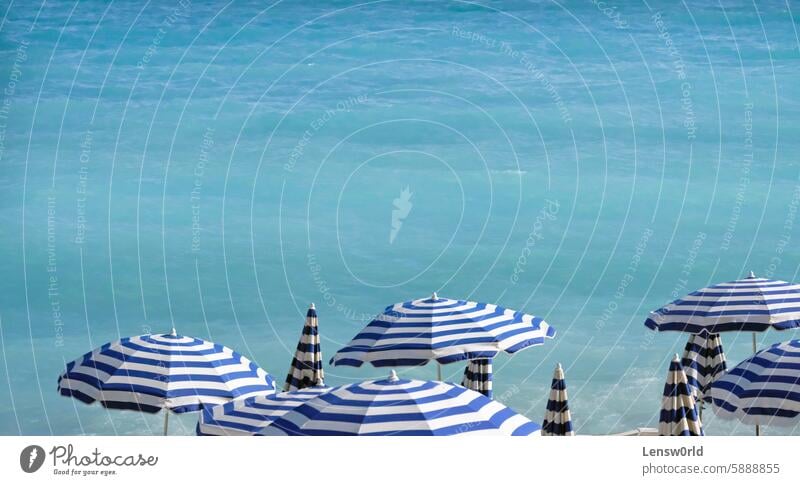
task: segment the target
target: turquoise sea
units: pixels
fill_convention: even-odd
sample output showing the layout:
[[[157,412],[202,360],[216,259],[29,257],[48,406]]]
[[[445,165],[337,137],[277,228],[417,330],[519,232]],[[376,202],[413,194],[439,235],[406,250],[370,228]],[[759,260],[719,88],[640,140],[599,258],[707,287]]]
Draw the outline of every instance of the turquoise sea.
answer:
[[[218,2],[2,2],[0,27],[0,434],[159,434],[162,417],[110,411],[58,396],[55,382],[65,363],[116,337],[169,330],[213,340],[241,351],[283,382],[310,302],[317,304],[326,360],[386,305],[431,294],[492,302],[544,317],[559,333],[553,341],[495,362],[495,397],[540,422],[554,365],[564,364],[577,433],[604,434],[657,424],[660,396],[671,355],[682,351],[686,335],[653,333],[642,325],[648,312],[694,289],[748,274],[798,281],[800,265],[800,159],[800,7],[789,2],[533,1]],[[387,369],[325,367],[328,385],[386,375]],[[750,334],[723,335],[731,365],[750,355]],[[708,434],[752,434],[752,428],[718,420],[704,412]],[[173,419],[174,433],[193,434],[195,417]],[[759,334],[761,345],[797,337],[793,332]],[[434,367],[397,370],[410,377],[435,378]],[[461,381],[462,365],[445,366],[445,379]],[[800,434],[799,428],[764,430],[770,434]]]

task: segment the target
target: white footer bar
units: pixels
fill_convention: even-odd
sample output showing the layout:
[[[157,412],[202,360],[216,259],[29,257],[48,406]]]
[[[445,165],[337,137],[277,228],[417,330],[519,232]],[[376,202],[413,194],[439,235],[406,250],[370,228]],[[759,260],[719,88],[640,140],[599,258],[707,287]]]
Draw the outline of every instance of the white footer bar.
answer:
[[[785,483],[797,484],[800,477],[797,454],[800,443],[799,437],[716,437],[694,438],[632,437],[578,437],[500,438],[488,437],[414,438],[399,437],[377,438],[317,438],[115,437],[0,437],[0,467],[5,483],[62,483],[185,484],[190,480],[199,483],[273,482],[317,484],[376,485],[396,484],[411,485],[501,483],[589,483],[677,483],[681,480],[736,484],[767,480],[770,485]]]

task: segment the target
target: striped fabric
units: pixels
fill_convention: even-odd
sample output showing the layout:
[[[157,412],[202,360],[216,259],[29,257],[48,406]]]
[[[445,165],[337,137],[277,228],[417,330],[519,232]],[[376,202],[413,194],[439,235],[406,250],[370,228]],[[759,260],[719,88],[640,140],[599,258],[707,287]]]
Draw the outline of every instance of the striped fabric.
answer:
[[[713,383],[709,392],[715,414],[726,419],[738,419],[746,424],[788,426],[797,426],[800,413],[800,340],[793,340],[776,344],[758,352],[729,371]]]
[[[470,360],[465,369],[461,385],[469,389],[479,392],[489,398],[493,398],[492,385],[492,358],[478,359]]]
[[[58,390],[62,395],[74,397],[86,403],[100,402],[107,408],[130,409],[153,413],[163,408],[179,413],[199,410],[203,405],[223,403],[235,398],[274,391],[273,379],[268,373],[246,358],[224,346],[192,337],[177,335],[174,331],[170,334],[129,337],[105,345],[68,364],[66,372],[58,378]]]
[[[746,278],[713,286],[696,291],[650,314],[644,325],[659,331],[682,331],[695,334],[705,331],[709,333],[718,333],[726,331],[763,331],[773,327],[779,330],[800,327],[800,285],[783,281],[757,278],[752,273]]]
[[[500,351],[513,353],[529,346],[544,344],[544,339],[554,337],[556,331],[540,318],[488,304],[440,298],[434,294],[431,298],[411,301],[390,306],[331,359],[331,364],[360,367],[366,361],[377,367],[411,366],[424,365],[432,359],[444,364],[467,359],[492,358]]]
[[[686,375],[677,353],[670,365],[667,380],[664,387],[662,406],[660,413],[658,432],[662,436],[702,436],[704,432],[699,418],[698,411],[692,390],[688,384]]]
[[[290,391],[311,387],[323,382],[324,375],[317,316],[313,302],[308,309],[303,329],[283,390]]]
[[[542,428],[542,436],[573,436],[574,432],[568,403],[568,399],[563,369],[560,362],[555,369],[545,415]]]
[[[277,419],[261,431],[265,435],[406,435],[417,436],[471,434],[516,435],[538,435],[540,430],[539,426],[498,402],[490,399],[477,392],[456,385],[438,381],[400,380],[393,370],[391,376],[387,379],[357,383],[339,387],[301,405]]]
[[[204,408],[200,415],[196,431],[198,435],[211,436],[246,436],[259,434],[260,430],[282,415],[305,402],[331,390],[331,388],[322,386],[315,386],[296,391],[256,396],[230,401],[224,404]]]
[[[694,390],[696,401],[710,402],[710,398],[706,394],[711,383],[725,372],[727,366],[720,335],[703,333],[704,334],[694,334],[689,337],[681,362],[686,374],[689,386]]]

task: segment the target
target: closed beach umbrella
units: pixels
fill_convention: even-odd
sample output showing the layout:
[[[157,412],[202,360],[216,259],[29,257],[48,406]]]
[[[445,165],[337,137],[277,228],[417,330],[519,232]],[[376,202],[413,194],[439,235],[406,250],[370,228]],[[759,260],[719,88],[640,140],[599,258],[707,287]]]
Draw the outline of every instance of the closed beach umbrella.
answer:
[[[756,424],[758,435],[760,425],[795,426],[800,420],[800,340],[792,340],[786,342],[775,344],[758,352],[730,370],[712,384],[709,393],[714,411],[719,416],[725,419],[737,419],[747,424]]]
[[[469,389],[479,392],[489,398],[493,398],[492,387],[492,358],[470,360],[465,368],[464,375],[462,379],[461,385]]]
[[[695,392],[695,399],[700,403],[704,401],[711,402],[706,394],[712,382],[725,372],[727,366],[720,335],[703,333],[691,335],[685,347],[685,351],[681,360],[689,385]]]
[[[542,428],[542,436],[573,436],[574,432],[568,403],[568,399],[563,369],[560,362],[556,367],[551,385],[551,389]]]
[[[677,354],[676,354],[670,365],[666,383],[664,387],[663,398],[659,421],[659,435],[666,436],[699,436],[704,435],[692,389],[691,390],[688,384],[686,375]]]
[[[399,379],[393,370],[389,378],[362,382],[338,387],[304,403],[275,420],[260,432],[265,435],[289,435],[293,436],[310,435],[405,435],[418,436],[472,434],[517,435],[539,435],[540,427],[502,404],[476,392],[457,385],[442,382]]]
[[[288,373],[284,387],[284,391],[292,391],[314,386],[324,381],[324,376],[317,315],[313,302],[308,309],[305,322],[299,342]]]
[[[198,411],[205,405],[221,404],[232,399],[274,391],[273,379],[268,373],[243,356],[224,346],[192,337],[177,335],[174,330],[170,334],[127,337],[105,345],[68,364],[66,372],[58,378],[58,391],[65,396],[71,396],[87,403],[98,401],[107,408],[135,410],[154,414],[162,409],[178,413]],[[168,432],[168,411],[165,415],[164,433]]]
[[[491,358],[501,351],[513,353],[530,346],[541,345],[545,339],[554,337],[556,331],[540,318],[490,304],[440,298],[434,292],[433,297],[401,303],[390,306],[372,321],[346,346],[337,352],[331,360],[331,364],[360,367],[366,361],[377,367],[415,366],[423,365],[434,359],[440,365],[468,359]]]
[[[279,417],[303,403],[318,396],[324,392],[328,392],[331,388],[323,386],[314,386],[295,391],[247,397],[233,400],[223,404],[204,408],[200,415],[196,431],[198,435],[235,436],[257,435],[263,428]]]

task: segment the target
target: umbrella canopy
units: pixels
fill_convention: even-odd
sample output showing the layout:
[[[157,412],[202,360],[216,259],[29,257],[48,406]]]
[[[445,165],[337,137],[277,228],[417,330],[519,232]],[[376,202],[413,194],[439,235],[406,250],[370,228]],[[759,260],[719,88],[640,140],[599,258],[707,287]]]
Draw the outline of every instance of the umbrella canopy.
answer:
[[[58,390],[62,395],[74,397],[86,403],[98,401],[107,408],[129,409],[153,413],[165,408],[178,413],[197,411],[204,405],[223,403],[232,399],[274,390],[273,379],[268,373],[243,356],[224,346],[192,337],[177,335],[174,330],[170,334],[129,337],[105,345],[68,364],[66,372],[58,378]]]
[[[411,366],[423,365],[432,360],[445,364],[461,360],[493,357],[500,351],[513,353],[530,346],[543,344],[545,338],[553,338],[556,331],[540,318],[489,304],[440,298],[435,294],[430,298],[400,303],[388,307],[331,359],[331,364],[360,367],[366,361],[377,367]]]
[[[729,331],[747,331],[760,332],[772,328],[780,330],[800,327],[800,285],[783,281],[755,277],[752,271],[747,278],[720,284],[698,290],[655,311],[650,313],[645,323],[649,328],[660,331],[679,331],[698,334],[703,332],[714,333]]]
[[[703,401],[710,402],[710,398],[706,394],[712,382],[725,372],[727,366],[720,335],[703,333],[705,334],[694,334],[689,337],[681,362],[686,374],[688,383],[695,393],[695,399],[699,402]]]
[[[221,405],[207,407],[201,412],[196,431],[197,435],[238,436],[258,435],[260,430],[282,415],[309,400],[332,389],[324,386],[317,386],[295,391],[276,394],[263,395],[233,400]]]
[[[478,359],[470,360],[465,369],[461,385],[469,389],[479,392],[489,398],[492,399],[492,358]]]
[[[399,379],[393,370],[388,379],[361,382],[339,387],[308,401],[282,416],[261,431],[265,435],[411,435],[416,436],[465,434],[530,435],[539,434],[540,427],[507,407],[476,392],[457,385],[436,381],[426,381]]]
[[[659,422],[659,435],[666,436],[700,436],[704,434],[693,393],[688,384],[686,375],[677,354],[676,354],[670,365],[666,382],[664,388],[662,405]]]
[[[709,392],[713,409],[718,416],[727,419],[737,419],[748,424],[763,425],[796,426],[800,415],[800,339],[776,344],[758,352],[729,371],[712,384]]]
[[[311,387],[323,382],[324,376],[317,315],[313,302],[308,309],[305,322],[299,342],[289,370],[283,390],[290,391]]]
[[[542,428],[542,436],[572,436],[574,433],[568,402],[568,398],[563,369],[560,362],[556,367],[551,385],[551,389]]]

